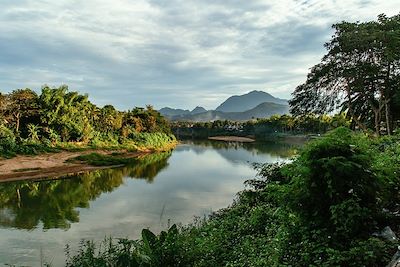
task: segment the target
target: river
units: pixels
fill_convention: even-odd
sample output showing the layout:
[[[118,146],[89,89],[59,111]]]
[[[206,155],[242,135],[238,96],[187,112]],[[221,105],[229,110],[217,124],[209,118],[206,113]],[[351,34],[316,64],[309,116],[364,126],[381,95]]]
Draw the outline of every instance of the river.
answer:
[[[140,159],[134,165],[121,168],[96,171],[81,175],[66,177],[65,179],[0,183],[0,265],[5,264],[20,266],[39,266],[46,261],[54,266],[63,266],[65,259],[65,245],[69,244],[72,250],[76,250],[81,239],[100,241],[107,237],[121,237],[138,238],[143,227],[156,232],[163,230],[173,223],[190,223],[196,217],[204,217],[212,212],[229,205],[235,197],[236,193],[244,189],[243,181],[255,177],[256,173],[252,166],[253,161],[258,163],[284,161],[293,156],[295,149],[292,145],[272,143],[230,143],[214,141],[187,141],[178,145],[176,149],[170,152],[149,155]]]

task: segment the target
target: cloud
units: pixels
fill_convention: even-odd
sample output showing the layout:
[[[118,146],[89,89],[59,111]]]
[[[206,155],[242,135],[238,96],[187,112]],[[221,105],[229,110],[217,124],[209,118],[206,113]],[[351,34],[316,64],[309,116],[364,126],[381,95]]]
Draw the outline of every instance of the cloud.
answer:
[[[332,35],[331,24],[344,20],[371,20],[381,13],[393,16],[397,11],[397,1],[359,0],[338,0],[320,1],[312,0],[252,1],[234,0],[230,1],[214,0],[197,1],[179,0],[117,0],[112,2],[105,0],[89,0],[85,1],[67,0],[52,1],[48,0],[26,0],[16,1],[4,0],[0,12],[0,86],[2,91],[10,91],[17,88],[28,87],[40,90],[41,85],[46,84],[57,86],[65,82],[73,90],[89,93],[91,100],[100,105],[111,103],[122,110],[151,103],[159,109],[165,105],[187,108],[202,105],[208,108],[214,108],[228,96],[256,89],[270,92],[279,97],[289,97],[292,90],[305,79],[308,69],[318,62],[324,53],[323,45]]]

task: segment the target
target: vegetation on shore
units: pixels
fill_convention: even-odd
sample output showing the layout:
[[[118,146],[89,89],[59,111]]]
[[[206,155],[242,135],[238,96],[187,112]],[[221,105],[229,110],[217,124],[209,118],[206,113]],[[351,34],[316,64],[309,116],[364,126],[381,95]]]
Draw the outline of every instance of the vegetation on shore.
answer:
[[[69,92],[67,86],[62,86],[58,88],[43,86],[40,96],[30,89],[21,89],[15,90],[8,94],[0,94],[0,157],[11,157],[17,154],[34,154],[57,151],[57,149],[76,149],[89,148],[112,149],[123,149],[131,151],[144,150],[168,150],[177,142],[171,132],[169,124],[160,114],[150,106],[143,108],[136,108],[122,112],[109,105],[100,108],[89,101],[87,95],[82,95],[77,92]]]
[[[396,233],[400,233],[398,212],[400,200],[399,190],[400,154],[400,136],[372,138],[345,128],[339,128],[308,144],[291,163],[258,165],[259,178],[245,182],[250,187],[239,193],[234,203],[229,207],[213,214],[207,219],[199,220],[188,226],[174,227],[158,235],[153,234],[147,230],[143,230],[142,240],[114,239],[107,242],[98,247],[92,242],[82,242],[79,254],[70,253],[66,266],[355,266],[385,266],[397,249],[398,241],[386,236],[383,231],[387,226]]]

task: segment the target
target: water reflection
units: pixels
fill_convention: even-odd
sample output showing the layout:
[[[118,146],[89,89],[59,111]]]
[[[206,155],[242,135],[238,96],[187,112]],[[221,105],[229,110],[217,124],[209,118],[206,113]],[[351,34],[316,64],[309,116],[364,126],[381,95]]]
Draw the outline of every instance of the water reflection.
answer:
[[[120,168],[94,171],[81,175],[65,179],[42,181],[24,181],[5,183],[0,183],[0,225],[4,227],[10,227],[22,229],[35,229],[40,222],[43,224],[43,229],[57,228],[66,229],[70,228],[71,223],[79,222],[79,212],[75,208],[89,208],[89,202],[94,200],[99,197],[102,193],[111,192],[123,184],[125,177],[145,179],[151,183],[160,171],[168,166],[168,159],[171,155],[171,151],[162,153],[148,155],[140,158],[133,164]]]
[[[187,145],[179,149],[188,149],[193,150],[195,153],[200,154],[211,148],[214,150],[227,160],[234,163],[260,162],[268,162],[275,159],[287,159],[293,157],[297,152],[301,144],[295,145],[295,144],[271,142],[254,142],[250,143],[228,142],[204,140],[186,140],[183,144]]]
[[[135,164],[122,168],[97,171],[63,180],[32,182],[0,183],[0,264],[9,264],[19,266],[40,266],[42,256],[54,266],[62,266],[65,260],[64,253],[65,243],[76,247],[82,238],[100,241],[106,236],[138,238],[142,228],[148,228],[155,232],[165,229],[169,223],[179,223],[186,224],[192,222],[194,216],[202,216],[231,204],[237,192],[243,189],[243,182],[256,174],[249,162],[273,162],[285,160],[295,152],[295,147],[283,144],[247,144],[201,141],[181,143],[172,153],[154,154],[141,159]]]

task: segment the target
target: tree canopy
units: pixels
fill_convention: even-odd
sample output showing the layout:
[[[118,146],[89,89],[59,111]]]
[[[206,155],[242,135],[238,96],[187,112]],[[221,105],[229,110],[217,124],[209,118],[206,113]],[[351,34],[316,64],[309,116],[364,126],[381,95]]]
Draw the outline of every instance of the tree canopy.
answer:
[[[60,135],[62,141],[81,141],[88,142],[95,134],[95,132],[104,133],[120,133],[123,128],[130,128],[137,133],[144,132],[162,132],[169,133],[169,126],[167,121],[156,111],[150,105],[146,109],[140,108],[135,108],[129,111],[118,111],[111,105],[106,105],[100,108],[89,101],[88,95],[83,95],[74,91],[69,91],[68,86],[64,85],[57,88],[52,88],[48,86],[43,87],[39,96],[35,92],[30,89],[21,89],[15,90],[8,94],[0,94],[0,118],[2,118],[2,124],[13,130],[18,135],[26,138],[29,134],[28,125],[32,124],[37,125],[43,128],[43,135],[48,134],[53,131]]]
[[[358,127],[364,130],[373,129],[378,136],[383,129],[388,134],[392,133],[396,122],[400,117],[400,61],[400,14],[389,18],[383,14],[378,16],[378,21],[349,23],[343,22],[333,25],[335,32],[331,40],[324,45],[328,51],[319,64],[313,66],[308,76],[306,82],[295,89],[290,105],[292,114],[301,115],[312,113],[321,114],[339,110],[346,111],[348,115]]]
[[[136,107],[127,111],[119,111],[110,104],[100,108],[91,102],[88,96],[75,91],[69,91],[68,86],[64,85],[57,88],[52,88],[44,85],[39,95],[31,89],[19,89],[7,94],[0,94],[0,155],[9,157],[15,154],[29,154],[38,152],[46,148],[76,144],[98,147],[123,147],[129,149],[137,149],[138,146],[149,149],[159,149],[173,140],[168,121],[150,106],[143,108]]]

